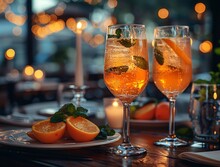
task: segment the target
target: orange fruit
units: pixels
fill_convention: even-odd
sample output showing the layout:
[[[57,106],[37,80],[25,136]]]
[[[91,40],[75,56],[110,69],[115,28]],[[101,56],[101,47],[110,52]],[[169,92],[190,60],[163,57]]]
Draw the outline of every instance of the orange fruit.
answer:
[[[31,138],[37,140],[35,136],[34,135],[33,131],[31,130],[32,131],[28,131],[26,134]]]
[[[98,127],[93,123],[87,119],[79,116],[75,118],[71,116],[66,119],[67,130],[70,136],[76,141],[84,142],[93,140],[99,133],[100,131]]]
[[[171,40],[167,38],[163,38],[163,41],[172,48],[173,51],[184,60],[187,64],[191,64],[191,61],[187,54],[184,53],[186,52],[184,52]]]
[[[133,117],[135,118],[133,119],[142,120],[152,120],[154,118],[156,105],[155,103],[150,103],[148,104],[147,104],[136,110]]]
[[[161,102],[156,106],[155,113],[155,118],[158,120],[169,120],[170,115],[169,106],[169,102]]]
[[[55,123],[51,123],[49,119],[41,121],[40,121],[36,123],[32,126],[32,130],[34,137],[38,140],[43,143],[54,143],[60,139],[61,139],[64,134],[66,128],[66,124],[63,122]]]

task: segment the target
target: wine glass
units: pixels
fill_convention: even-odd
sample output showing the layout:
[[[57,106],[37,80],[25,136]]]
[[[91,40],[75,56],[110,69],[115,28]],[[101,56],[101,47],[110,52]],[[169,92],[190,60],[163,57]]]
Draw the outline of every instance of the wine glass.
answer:
[[[104,80],[106,85],[110,91],[115,97],[120,99],[123,105],[123,125],[122,129],[123,143],[118,146],[111,148],[111,152],[121,156],[125,156],[140,155],[147,152],[144,148],[137,147],[132,145],[129,138],[130,132],[130,103],[140,94],[141,94],[149,80],[148,57],[147,45],[146,34],[146,30],[144,25],[132,24],[123,24],[119,25],[115,25],[109,26],[106,37],[107,39],[105,48],[104,69]]]
[[[154,82],[157,87],[169,100],[170,110],[169,131],[169,135],[165,138],[155,142],[156,145],[160,145],[170,147],[183,146],[188,144],[187,142],[180,139],[176,137],[175,132],[175,116],[176,112],[175,103],[177,96],[185,90],[191,81],[192,77],[192,70],[191,51],[191,47],[189,33],[189,26],[181,26],[175,25],[173,26],[164,26],[156,27],[154,31],[154,47],[153,70],[153,78]]]

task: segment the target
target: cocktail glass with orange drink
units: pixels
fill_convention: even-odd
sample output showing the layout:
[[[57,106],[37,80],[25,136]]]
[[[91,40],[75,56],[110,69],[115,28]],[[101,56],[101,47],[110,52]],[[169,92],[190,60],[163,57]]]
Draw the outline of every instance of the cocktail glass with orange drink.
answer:
[[[175,132],[175,118],[176,110],[175,105],[176,97],[186,89],[191,81],[192,77],[192,70],[191,51],[191,47],[189,33],[189,26],[162,26],[160,27],[156,27],[154,31],[154,47],[153,70],[153,79],[155,84],[160,91],[169,99],[170,109],[169,133],[168,137],[164,138],[159,141],[155,142],[156,145],[160,145],[164,146],[173,147],[187,145],[188,143],[176,137]]]
[[[106,85],[110,91],[113,95],[121,100],[123,104],[123,126],[122,131],[123,139],[123,143],[118,146],[110,149],[112,152],[118,155],[125,156],[139,155],[147,152],[144,148],[136,147],[131,144],[129,139],[130,131],[129,132],[130,127],[129,123],[130,117],[130,104],[145,88],[149,78],[148,60],[148,56],[146,34],[146,30],[144,25],[130,24],[125,24],[123,25],[115,25],[109,26],[106,38],[107,39],[105,48],[104,69],[104,80]]]

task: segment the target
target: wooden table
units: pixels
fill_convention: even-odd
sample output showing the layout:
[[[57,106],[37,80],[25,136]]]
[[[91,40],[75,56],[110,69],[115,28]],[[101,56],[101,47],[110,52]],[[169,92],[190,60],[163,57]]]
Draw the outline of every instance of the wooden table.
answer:
[[[2,167],[6,166],[7,167],[14,166],[18,167],[22,166],[35,167],[77,167],[92,166],[96,167],[103,166],[113,166],[115,167],[120,166],[127,167],[134,166],[165,167],[201,167],[201,166],[205,167],[205,165],[197,164],[179,159],[177,156],[182,152],[189,151],[204,151],[216,149],[220,149],[209,146],[201,148],[197,148],[192,146],[173,148],[173,149],[162,147],[156,146],[152,143],[157,140],[167,135],[167,129],[164,129],[163,131],[152,128],[143,130],[132,128],[131,133],[131,140],[132,144],[143,147],[147,149],[147,154],[139,157],[122,157],[110,154],[108,151],[109,147],[117,145],[121,143],[121,140],[111,144],[86,148],[75,149],[59,150],[49,150],[37,149],[25,148],[6,146],[0,145],[0,166]],[[16,127],[0,124],[0,131],[12,129],[18,129],[22,127]]]

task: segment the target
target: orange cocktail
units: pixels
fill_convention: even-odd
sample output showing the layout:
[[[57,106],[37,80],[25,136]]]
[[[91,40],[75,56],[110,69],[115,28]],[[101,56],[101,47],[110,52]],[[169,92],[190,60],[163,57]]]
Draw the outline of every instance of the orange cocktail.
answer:
[[[146,34],[146,30],[144,25],[136,24],[122,24],[116,25],[109,26],[107,31],[106,38],[107,39],[105,47],[104,68],[104,80],[106,85],[111,92],[115,97],[119,98],[123,105],[123,124],[122,128],[123,142],[119,145],[115,147],[110,148],[111,152],[117,155],[124,156],[124,157],[143,154],[146,153],[146,149],[141,147],[133,146],[130,142],[129,136],[130,132],[130,127],[129,123],[130,119],[130,104],[144,89],[148,82],[149,76],[148,56]]]
[[[192,77],[192,69],[191,52],[191,48],[189,32],[189,27],[187,26],[171,25],[173,26],[164,26],[156,27],[154,31],[154,47],[153,70],[153,78],[154,82],[157,87],[169,100],[170,115],[169,126],[169,133],[168,137],[162,139],[154,143],[157,145],[160,145],[170,147],[184,146],[188,144],[187,142],[176,137],[175,130],[175,117],[176,111],[175,104],[177,96],[183,92],[187,87],[191,81]]]
[[[107,86],[114,96],[118,97],[122,101],[128,102],[132,102],[143,90],[148,82],[149,76],[148,64],[145,62],[148,62],[147,41],[146,39],[133,39],[134,46],[130,47],[126,47],[120,44],[117,39],[111,38],[107,40],[106,47],[105,60],[104,75],[104,79]]]
[[[190,38],[186,37],[187,38],[169,38],[155,39],[155,44],[154,42],[155,47],[154,56],[155,62],[153,68],[153,78],[155,83],[159,90],[165,94],[169,99],[169,96],[177,96],[178,94],[183,92],[187,87],[191,81],[192,75],[192,66],[191,57],[190,42]]]

